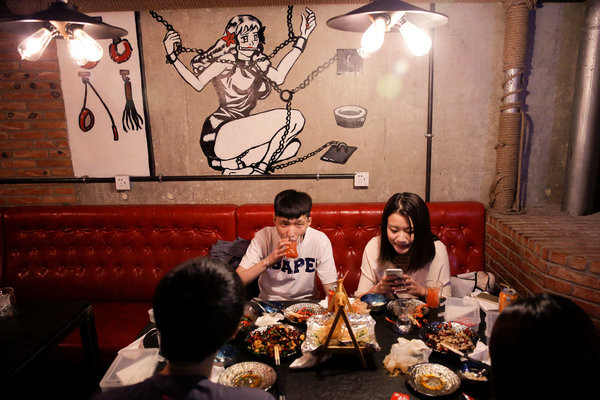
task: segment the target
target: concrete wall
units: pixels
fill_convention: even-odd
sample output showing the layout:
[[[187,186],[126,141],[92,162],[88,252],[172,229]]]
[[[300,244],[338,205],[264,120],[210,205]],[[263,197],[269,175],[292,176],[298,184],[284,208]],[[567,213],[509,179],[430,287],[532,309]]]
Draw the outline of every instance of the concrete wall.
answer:
[[[275,173],[348,173],[367,170],[370,174],[369,189],[354,189],[351,180],[288,180],[134,183],[130,192],[117,192],[112,184],[76,185],[77,202],[84,204],[119,203],[223,203],[269,202],[278,191],[291,187],[309,192],[316,202],[357,201],[383,201],[396,191],[411,191],[425,196],[428,58],[411,56],[398,35],[387,35],[385,45],[378,53],[364,61],[363,74],[354,76],[337,75],[335,64],[323,72],[306,88],[294,96],[292,105],[306,116],[306,126],[300,135],[302,146],[298,155],[302,156],[330,140],[338,140],[359,148],[345,165],[319,161],[320,155]],[[477,200],[487,204],[489,187],[494,176],[498,115],[502,85],[502,52],[504,29],[504,11],[501,3],[439,3],[435,11],[448,15],[450,22],[435,31],[435,63],[431,200]],[[556,204],[560,202],[570,119],[569,115],[579,32],[586,4],[549,3],[537,10],[531,24],[531,69],[526,78],[527,89],[526,107],[530,120],[525,168],[526,205]],[[157,175],[196,175],[219,174],[208,167],[198,142],[203,120],[218,107],[216,92],[210,85],[198,93],[181,79],[172,66],[165,63],[162,40],[166,30],[144,10],[140,16],[149,111]],[[287,37],[285,18],[286,7],[277,7],[174,10],[156,10],[180,32],[185,46],[206,48],[214,43],[232,16],[247,13],[258,17],[266,27],[266,54]],[[359,46],[360,34],[336,31],[326,26],[327,19],[354,9],[359,5],[308,5],[317,15],[318,26],[311,36],[305,51],[281,87],[292,89],[303,81],[312,70],[335,54],[337,48],[355,48]],[[346,104],[358,104],[369,110],[363,128],[345,129],[335,125],[333,108]],[[285,106],[275,92],[259,104],[254,112]],[[294,7],[294,28],[297,34],[302,6]],[[189,61],[190,54],[181,56]]]

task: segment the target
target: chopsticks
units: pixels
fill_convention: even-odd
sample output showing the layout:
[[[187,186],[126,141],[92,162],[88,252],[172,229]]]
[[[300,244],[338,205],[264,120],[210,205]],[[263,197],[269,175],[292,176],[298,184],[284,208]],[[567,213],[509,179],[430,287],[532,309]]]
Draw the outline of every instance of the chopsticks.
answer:
[[[284,390],[284,386],[282,370],[280,360],[280,346],[275,344],[274,348],[275,362],[276,366],[277,378],[278,396],[279,395],[278,399],[281,400],[286,400],[286,398]]]
[[[458,355],[465,358],[470,361],[478,365],[483,366],[488,369],[490,366],[479,360],[473,358],[467,355],[463,352],[456,348],[443,342],[438,342],[441,346]]]

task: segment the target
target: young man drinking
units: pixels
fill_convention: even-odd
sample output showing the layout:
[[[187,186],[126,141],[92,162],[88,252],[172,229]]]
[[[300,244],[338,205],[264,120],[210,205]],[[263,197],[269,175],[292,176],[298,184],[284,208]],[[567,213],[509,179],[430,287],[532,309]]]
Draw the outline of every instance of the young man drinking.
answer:
[[[261,300],[305,300],[318,298],[318,292],[315,283],[315,273],[320,277],[325,293],[336,280],[337,276],[331,244],[328,238],[324,233],[310,227],[311,221],[310,213],[312,205],[311,197],[305,193],[292,190],[285,190],[276,196],[274,202],[274,226],[266,227],[256,233],[238,267],[237,272],[246,285],[258,278]],[[295,244],[297,251],[292,251]]]

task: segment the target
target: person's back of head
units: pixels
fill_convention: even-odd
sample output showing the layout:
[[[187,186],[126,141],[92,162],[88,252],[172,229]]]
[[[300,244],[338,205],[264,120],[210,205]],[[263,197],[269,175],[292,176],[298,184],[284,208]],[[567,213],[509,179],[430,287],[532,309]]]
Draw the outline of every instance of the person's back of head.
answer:
[[[243,311],[244,299],[244,290],[240,278],[231,267],[219,260],[207,257],[190,259],[166,274],[157,285],[153,301],[154,314],[158,330],[160,334],[161,353],[169,362],[198,363],[219,349],[236,331]]]
[[[310,218],[310,214],[312,206],[312,198],[306,193],[297,191],[292,189],[288,189],[283,191],[276,195],[274,202],[274,211],[276,217],[282,217],[288,219],[297,219],[304,215]]]
[[[493,391],[497,400],[508,399],[551,398],[587,398],[597,392],[594,382],[597,369],[600,362],[600,338],[591,320],[582,309],[569,299],[556,295],[544,293],[518,300],[503,310],[496,320],[490,340],[490,352],[493,374]]]

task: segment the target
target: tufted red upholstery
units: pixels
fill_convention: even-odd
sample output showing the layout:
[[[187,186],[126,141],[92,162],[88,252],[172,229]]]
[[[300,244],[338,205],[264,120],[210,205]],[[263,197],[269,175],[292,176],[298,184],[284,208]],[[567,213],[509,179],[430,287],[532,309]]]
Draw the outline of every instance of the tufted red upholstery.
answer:
[[[340,275],[348,274],[344,281],[347,292],[351,294],[356,290],[360,276],[360,268],[363,250],[367,242],[379,233],[380,221],[384,203],[337,203],[333,204],[314,204],[311,213],[313,227],[326,233],[332,244],[336,266]],[[452,275],[470,271],[483,270],[484,264],[483,252],[484,248],[485,210],[483,204],[476,202],[433,202],[428,204],[431,220],[432,230],[446,246],[448,250]],[[236,212],[238,236],[251,240],[257,230],[273,223],[273,206],[269,204],[240,205]]]
[[[238,236],[251,240],[257,230],[273,223],[273,207],[270,203],[238,206],[231,205],[38,206],[2,209],[0,240],[0,279],[2,286],[15,286],[18,299],[87,299],[92,300],[103,361],[110,362],[119,350],[131,342],[148,321],[147,313],[156,284],[167,271],[187,259],[197,256],[208,255],[211,247],[218,239],[232,241]],[[369,239],[378,234],[383,203],[341,203],[337,204],[313,204],[312,226],[327,234],[332,243],[336,265],[341,276],[348,272],[345,282],[348,293],[354,293],[358,284],[363,249]],[[473,202],[428,203],[433,230],[448,248],[452,274],[483,269],[485,210],[481,203]],[[62,343],[63,347],[80,347],[80,340],[76,331]]]
[[[6,256],[1,284],[14,287],[19,299],[88,299],[93,303],[100,348],[113,357],[117,350],[130,343],[148,321],[147,313],[156,285],[162,276],[173,267],[192,257],[208,255],[211,247],[218,239],[235,240],[235,205],[137,205],[133,206],[71,206],[21,207],[5,209],[3,221]],[[76,333],[67,338],[66,344],[76,344],[79,340]]]

